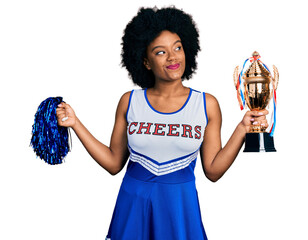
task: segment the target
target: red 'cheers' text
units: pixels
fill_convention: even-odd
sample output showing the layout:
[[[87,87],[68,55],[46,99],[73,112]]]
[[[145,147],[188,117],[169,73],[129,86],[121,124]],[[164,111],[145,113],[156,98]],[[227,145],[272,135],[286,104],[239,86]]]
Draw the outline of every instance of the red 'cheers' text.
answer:
[[[143,122],[131,122],[128,127],[128,132],[130,135],[135,134],[145,134],[161,136],[168,136],[181,137],[199,139],[201,138],[201,126],[197,125],[196,126],[192,126],[188,124],[171,124]]]

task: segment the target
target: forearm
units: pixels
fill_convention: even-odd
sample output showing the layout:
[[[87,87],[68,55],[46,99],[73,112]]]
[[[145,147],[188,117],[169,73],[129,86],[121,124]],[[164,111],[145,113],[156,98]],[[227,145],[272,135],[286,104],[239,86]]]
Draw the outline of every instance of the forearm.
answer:
[[[243,126],[240,122],[236,128],[233,133],[226,145],[220,150],[214,158],[210,165],[207,169],[206,174],[209,179],[214,182],[221,178],[224,174],[229,168],[232,164],[236,158],[244,142],[245,138],[246,131],[245,126]]]
[[[87,151],[96,162],[106,170],[113,175],[120,171],[121,165],[120,167],[119,161],[116,161],[115,156],[115,155],[110,148],[99,141],[91,134],[78,118],[77,117],[76,122],[76,123],[72,128],[76,134]]]
[[[251,125],[255,125],[257,124],[266,127],[268,126],[266,119],[267,110],[257,111],[247,111],[244,116],[241,122],[238,124],[229,140],[226,145],[222,149],[221,140],[221,134],[220,134],[222,118],[220,108],[217,100],[211,95],[207,94],[206,103],[207,101],[208,123],[206,129],[205,127],[204,139],[203,143],[201,147],[201,156],[204,172],[208,179],[212,181],[216,181],[222,177],[232,164],[237,156],[244,142],[246,133],[250,131]]]

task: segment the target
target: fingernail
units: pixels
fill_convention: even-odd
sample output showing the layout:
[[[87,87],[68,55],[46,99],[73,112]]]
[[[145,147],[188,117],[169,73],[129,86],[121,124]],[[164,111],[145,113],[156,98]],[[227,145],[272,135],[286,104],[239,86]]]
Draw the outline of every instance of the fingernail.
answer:
[[[262,122],[261,126],[265,126],[264,122],[263,124]]]
[[[255,119],[253,118],[249,120],[253,122]]]
[[[264,115],[264,113],[263,112],[259,112],[258,115]]]
[[[256,122],[253,122],[253,125],[257,125],[258,124],[257,120]]]
[[[62,122],[66,121],[68,118],[69,117],[64,117],[63,119],[62,117]]]

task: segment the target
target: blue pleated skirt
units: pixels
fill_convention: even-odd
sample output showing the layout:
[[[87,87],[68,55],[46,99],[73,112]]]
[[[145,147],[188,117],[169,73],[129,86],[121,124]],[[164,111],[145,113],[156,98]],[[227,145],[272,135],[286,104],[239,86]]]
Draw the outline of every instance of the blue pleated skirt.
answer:
[[[149,172],[137,163],[129,162],[128,168],[123,180],[118,196],[108,234],[106,239],[115,240],[206,240],[207,238],[203,227],[193,171],[195,162],[191,166],[179,171],[162,176],[155,176]]]

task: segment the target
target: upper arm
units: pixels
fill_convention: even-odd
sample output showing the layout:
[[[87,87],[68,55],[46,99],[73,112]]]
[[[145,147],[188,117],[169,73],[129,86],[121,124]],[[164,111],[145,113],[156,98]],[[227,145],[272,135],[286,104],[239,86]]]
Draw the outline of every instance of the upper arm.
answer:
[[[119,102],[117,107],[114,126],[110,142],[110,149],[116,160],[118,161],[120,170],[122,169],[126,162],[129,154],[128,152],[127,145],[127,124],[126,115],[128,108],[130,96],[131,92],[126,92],[128,93],[123,94]]]
[[[221,111],[217,99],[213,96],[209,94],[206,94],[206,107],[208,119],[208,123],[205,129],[203,142],[200,150],[200,154],[205,175],[208,168],[209,169],[215,157],[222,147],[221,142],[221,128],[222,120]]]

